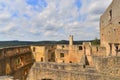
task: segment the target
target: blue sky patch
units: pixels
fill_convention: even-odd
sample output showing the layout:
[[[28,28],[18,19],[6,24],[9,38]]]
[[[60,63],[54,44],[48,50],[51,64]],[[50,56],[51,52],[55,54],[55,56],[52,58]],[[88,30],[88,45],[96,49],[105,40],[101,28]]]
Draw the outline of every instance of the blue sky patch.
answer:
[[[18,15],[18,11],[12,13],[12,17],[20,17]]]
[[[38,11],[42,11],[47,5],[46,0],[29,0],[25,1],[28,2],[26,3],[32,6],[32,10]]]
[[[46,0],[29,0],[25,1],[28,2],[26,3],[32,6],[37,6],[46,7],[47,5]]]
[[[34,6],[34,5],[38,5],[39,1],[40,0],[27,0],[27,3]]]
[[[81,0],[76,0],[75,3],[76,6],[79,10],[82,5]]]
[[[0,3],[0,10],[5,10],[3,9],[7,6],[3,3]]]
[[[27,18],[25,19],[30,19],[31,17],[26,14],[23,14],[23,17]]]

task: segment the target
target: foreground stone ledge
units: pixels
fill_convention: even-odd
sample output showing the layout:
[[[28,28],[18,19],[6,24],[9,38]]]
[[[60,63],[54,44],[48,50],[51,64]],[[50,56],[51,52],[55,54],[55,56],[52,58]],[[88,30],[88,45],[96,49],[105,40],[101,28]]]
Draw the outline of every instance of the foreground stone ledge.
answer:
[[[66,64],[50,63],[45,63],[38,62],[34,63],[34,64],[30,72],[29,71],[29,75],[27,79],[28,80],[42,80],[46,79],[55,80],[120,80],[120,77],[119,76],[105,75],[98,72],[97,71],[94,67],[82,67],[80,66],[84,66],[80,64]],[[61,64],[64,68],[63,69],[59,69],[58,66],[61,66]],[[73,68],[72,67],[74,66],[79,70],[76,70]],[[49,66],[57,66],[55,67],[47,67]],[[82,68],[81,69],[81,70],[78,69],[80,67]],[[70,68],[68,69],[65,68]]]
[[[0,76],[0,80],[13,80],[15,79],[11,76]]]

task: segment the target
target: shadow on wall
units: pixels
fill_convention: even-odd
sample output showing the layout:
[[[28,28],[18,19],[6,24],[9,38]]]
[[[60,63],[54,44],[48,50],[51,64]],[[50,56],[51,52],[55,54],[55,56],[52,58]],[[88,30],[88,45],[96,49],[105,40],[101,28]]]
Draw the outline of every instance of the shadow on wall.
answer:
[[[44,80],[54,80],[52,79],[41,79]]]

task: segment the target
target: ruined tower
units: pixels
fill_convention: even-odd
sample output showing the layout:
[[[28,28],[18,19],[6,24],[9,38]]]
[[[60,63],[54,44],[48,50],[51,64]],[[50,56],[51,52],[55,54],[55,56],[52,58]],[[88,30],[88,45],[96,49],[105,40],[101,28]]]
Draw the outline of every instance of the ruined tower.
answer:
[[[119,15],[120,11],[120,0],[113,0],[111,4],[104,13],[101,17],[100,22],[100,37],[101,45],[102,47],[106,47],[106,50],[107,56],[117,56],[119,55],[120,57],[120,17],[119,19],[120,13]]]
[[[69,45],[73,45],[73,35],[70,35],[69,38]]]

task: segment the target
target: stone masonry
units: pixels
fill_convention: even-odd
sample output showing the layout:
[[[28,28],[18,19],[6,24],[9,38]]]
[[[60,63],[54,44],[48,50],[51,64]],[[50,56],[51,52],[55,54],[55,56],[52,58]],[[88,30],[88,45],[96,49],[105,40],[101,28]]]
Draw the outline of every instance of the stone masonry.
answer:
[[[120,8],[119,10],[120,4],[120,0],[114,0],[111,4],[107,9],[100,19],[100,39],[101,43],[100,46],[94,46],[89,42],[85,42],[81,45],[74,45],[73,42],[73,37],[71,34],[69,37],[69,44],[67,45],[63,44],[53,45],[37,46],[33,46],[9,48],[0,49],[0,74],[1,76],[6,75],[11,75],[15,79],[17,78],[21,80],[70,80],[120,80],[120,31],[120,17],[119,19],[120,13]],[[5,78],[9,78],[7,77],[2,77]]]
[[[74,45],[73,42],[73,37],[74,36],[70,35],[69,40],[69,45],[57,45],[55,52],[55,63],[44,63],[38,62],[34,63],[34,64],[31,70],[27,79],[28,80],[120,80],[120,65],[119,67],[120,59],[120,20],[119,15],[120,17],[120,8],[119,10],[120,4],[120,0],[113,0],[113,1],[102,16],[101,15],[100,22],[100,39],[101,43],[100,46],[92,46],[90,42],[85,42],[81,45]]]

